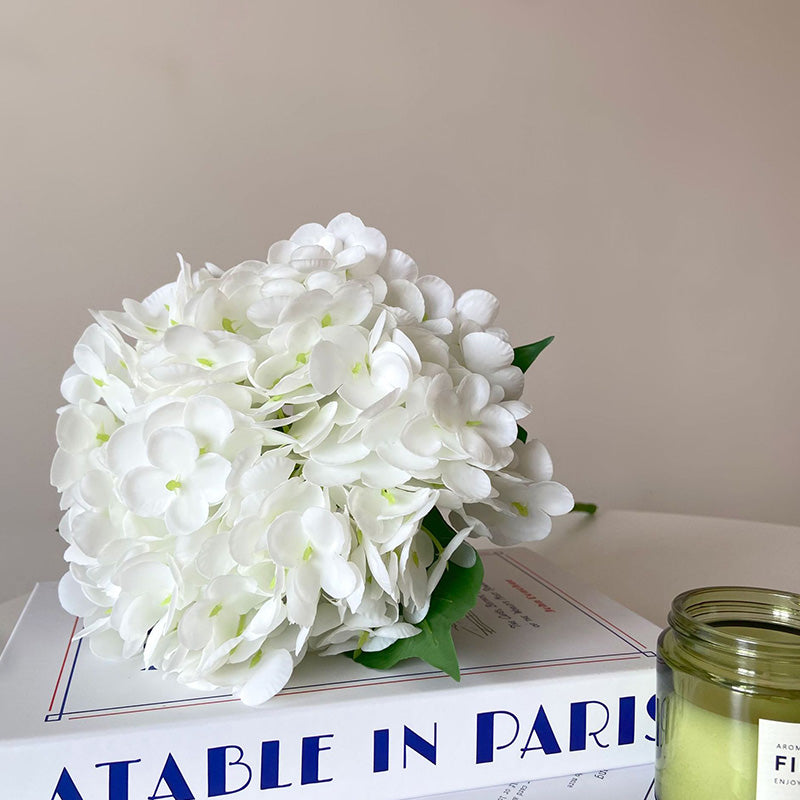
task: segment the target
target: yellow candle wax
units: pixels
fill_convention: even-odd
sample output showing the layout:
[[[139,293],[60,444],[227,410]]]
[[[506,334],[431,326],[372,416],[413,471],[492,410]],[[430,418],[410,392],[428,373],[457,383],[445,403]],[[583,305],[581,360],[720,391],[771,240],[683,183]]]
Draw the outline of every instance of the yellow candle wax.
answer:
[[[701,708],[675,694],[662,699],[664,713],[669,717],[669,728],[662,745],[659,757],[659,800],[754,800],[756,793],[756,763],[758,728],[756,724],[733,719]]]

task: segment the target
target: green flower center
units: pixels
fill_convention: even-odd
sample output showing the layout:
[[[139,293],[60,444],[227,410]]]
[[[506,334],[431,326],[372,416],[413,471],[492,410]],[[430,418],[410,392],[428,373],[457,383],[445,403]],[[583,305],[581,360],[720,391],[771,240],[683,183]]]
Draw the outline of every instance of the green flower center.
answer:
[[[528,517],[529,513],[529,510],[527,505],[516,501],[511,504],[513,508],[515,508],[519,514],[523,517]]]

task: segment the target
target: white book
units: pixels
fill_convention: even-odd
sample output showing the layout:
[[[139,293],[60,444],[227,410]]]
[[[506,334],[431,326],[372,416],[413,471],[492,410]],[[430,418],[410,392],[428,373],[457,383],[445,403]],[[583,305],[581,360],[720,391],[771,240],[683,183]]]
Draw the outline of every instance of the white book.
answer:
[[[653,764],[614,770],[604,770],[536,781],[513,783],[505,785],[430,796],[417,800],[574,800],[578,798],[582,800],[654,800],[654,771]]]
[[[79,622],[59,608],[55,584],[38,584],[0,660],[0,796],[21,800],[202,800],[206,798],[365,798],[387,800],[651,763],[654,755],[655,626],[573,579],[529,549],[484,552],[485,580],[477,605],[458,625],[454,635],[462,673],[460,684],[420,661],[407,661],[388,671],[373,671],[343,656],[305,658],[284,690],[260,709],[248,708],[227,694],[194,692],[155,671],[99,660],[75,636]]]

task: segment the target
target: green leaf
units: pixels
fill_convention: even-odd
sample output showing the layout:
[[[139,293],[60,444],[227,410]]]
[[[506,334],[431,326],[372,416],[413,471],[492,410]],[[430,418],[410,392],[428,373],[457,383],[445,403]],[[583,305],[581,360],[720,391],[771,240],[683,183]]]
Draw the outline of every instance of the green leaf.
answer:
[[[461,680],[458,662],[450,627],[474,607],[482,584],[484,569],[479,557],[471,568],[462,568],[450,562],[433,593],[428,613],[418,626],[421,630],[415,636],[397,641],[382,651],[372,652],[355,651],[352,657],[359,663],[372,668],[387,669],[408,658],[419,658],[436,668],[440,669],[456,680]],[[428,528],[428,516],[423,524]],[[439,515],[442,524],[449,529]]]
[[[597,504],[591,503],[576,502],[573,507],[572,512],[578,512],[585,513],[591,515],[595,514],[598,508]]]
[[[517,438],[523,443],[527,443],[528,434],[525,429],[518,425],[518,434]]]
[[[525,373],[531,365],[546,347],[554,340],[554,336],[550,336],[540,341],[527,345],[514,348],[514,354],[513,365],[519,368]]]

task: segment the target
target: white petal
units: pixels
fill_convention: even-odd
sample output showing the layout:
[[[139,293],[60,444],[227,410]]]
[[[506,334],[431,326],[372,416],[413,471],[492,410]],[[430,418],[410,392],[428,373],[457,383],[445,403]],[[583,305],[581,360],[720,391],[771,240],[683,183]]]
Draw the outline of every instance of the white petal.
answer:
[[[246,313],[247,319],[255,325],[265,329],[272,328],[277,325],[281,314],[289,299],[288,297],[280,296],[274,296],[259,300],[248,308]]]
[[[372,357],[370,372],[373,385],[386,392],[398,389],[402,390],[408,387],[412,378],[411,364],[408,357],[401,347],[392,343],[388,342],[379,346]]]
[[[160,428],[171,427],[182,428],[185,409],[185,401],[165,398],[159,400],[159,405],[154,408],[148,408],[148,412],[143,431],[144,439],[147,440],[151,434]]]
[[[392,625],[384,626],[376,630],[362,646],[362,651],[367,652],[379,651],[384,649],[400,639],[409,638],[420,633],[420,629],[415,626],[408,623],[399,622]]]
[[[91,377],[82,372],[76,365],[72,365],[65,373],[62,380],[60,390],[63,397],[70,403],[76,404],[83,400],[90,402],[97,402],[101,396],[100,387],[93,381]]]
[[[465,364],[469,369],[488,376],[493,372],[511,364],[514,356],[513,348],[506,342],[491,334],[483,332],[474,332],[466,335],[461,343]]]
[[[356,282],[349,282],[340,288],[335,294],[330,310],[333,323],[341,325],[357,325],[363,322],[373,307],[373,297],[371,289],[368,285]]]
[[[376,488],[382,488],[401,485],[409,481],[411,477],[409,473],[386,462],[375,453],[370,453],[368,457],[362,460],[359,465],[361,469],[361,477],[365,486]]]
[[[495,449],[509,447],[516,441],[518,433],[516,420],[510,412],[498,405],[490,405],[480,413],[479,420],[482,424],[477,430]]]
[[[246,638],[255,637],[264,637],[272,633],[285,618],[285,607],[282,601],[281,597],[275,597],[262,605],[247,627],[244,634]]]
[[[315,552],[324,553],[341,553],[350,534],[342,524],[341,519],[326,509],[316,508],[310,508],[302,513],[302,524],[308,536],[309,541]]]
[[[95,508],[110,507],[114,501],[114,487],[112,477],[107,471],[94,469],[87,472],[82,478],[79,485],[79,493],[84,503]]]
[[[306,223],[296,229],[290,238],[291,243],[295,245],[315,245],[324,240],[328,232],[326,228],[318,223]],[[283,245],[289,243],[279,241],[278,245]]]
[[[169,427],[158,429],[151,434],[147,441],[147,455],[151,464],[173,477],[178,478],[186,476],[192,471],[199,455],[199,448],[193,434],[184,428]]]
[[[87,375],[98,381],[102,381],[107,375],[107,369],[101,358],[95,350],[85,344],[78,343],[73,350],[73,354],[76,365]]]
[[[147,517],[160,517],[164,514],[172,499],[172,493],[166,488],[167,482],[173,479],[172,475],[152,467],[138,467],[127,473],[120,486],[120,494],[127,507],[137,515]]]
[[[335,261],[328,250],[318,245],[304,245],[296,248],[291,254],[291,265],[300,272],[307,273],[311,273],[320,270],[327,270],[335,265]]]
[[[80,585],[75,579],[69,571],[60,579],[58,587],[58,595],[60,604],[69,614],[80,617],[87,617],[93,612],[97,610],[97,606],[89,600],[83,592]]]
[[[525,376],[521,369],[512,365],[504,367],[494,372],[491,377],[493,383],[499,384],[502,388],[506,400],[517,400],[522,394],[524,387]]]
[[[287,593],[286,597],[287,617],[289,621],[301,626],[310,628],[314,622],[319,598],[320,584],[319,574],[315,568],[307,562],[289,571],[287,578]]]
[[[518,443],[514,448],[519,457],[519,464],[517,469],[521,474],[534,481],[550,481],[553,476],[553,462],[544,444],[539,439],[533,439],[524,444]]]
[[[182,645],[190,650],[200,650],[210,643],[214,632],[215,618],[210,615],[215,609],[216,605],[212,602],[207,600],[202,600],[194,603],[185,610],[180,620],[178,628],[178,638]]]
[[[418,268],[416,264],[410,256],[399,250],[393,249],[389,251],[380,268],[380,273],[388,282],[397,279],[407,280],[412,282],[416,280],[418,276]]]
[[[197,461],[192,472],[186,481],[187,487],[200,493],[207,503],[213,505],[222,501],[226,492],[226,482],[231,469],[230,461],[215,453],[208,453],[201,456]]]
[[[470,525],[457,532],[442,552],[430,573],[428,578],[427,593],[429,597],[437,585],[443,574],[447,564],[452,556],[461,546],[472,529]]]
[[[186,325],[178,325],[169,328],[164,334],[163,343],[168,352],[188,358],[193,359],[200,357],[206,357],[213,347],[207,335],[193,327]]]
[[[492,490],[491,483],[484,470],[469,465],[462,462],[443,462],[442,467],[442,479],[446,486],[460,496],[465,501],[472,501],[484,499],[490,495]]]
[[[494,454],[491,448],[485,439],[471,427],[464,427],[459,432],[458,438],[462,448],[469,456],[470,462],[477,466],[490,469],[494,469]]]
[[[297,567],[303,563],[303,558],[308,542],[307,536],[303,529],[301,513],[295,511],[287,511],[275,519],[267,530],[267,543],[271,558],[279,565],[285,567]]]
[[[358,480],[361,474],[361,469],[358,464],[340,465],[332,465],[322,464],[313,460],[308,460],[305,465],[303,471],[303,476],[305,480],[317,486],[337,486],[350,484]]]
[[[365,226],[359,218],[349,213],[344,213],[337,216],[328,223],[327,230],[343,242],[345,247],[360,245],[364,247],[374,267],[371,271],[375,271],[386,254],[387,247],[384,235],[377,229]]]
[[[345,270],[358,265],[364,262],[368,255],[365,247],[361,245],[356,245],[346,248],[338,253],[335,259],[336,268],[340,270],[345,269]]]
[[[333,394],[342,384],[347,377],[347,366],[341,356],[338,347],[330,341],[321,341],[313,348],[309,361],[309,370],[311,383],[314,389],[323,395]]]
[[[338,442],[333,435],[312,450],[312,459],[319,463],[346,467],[354,464],[368,455],[370,451],[368,446],[358,437],[345,442]]]
[[[67,406],[59,415],[56,426],[56,438],[59,446],[68,452],[75,453],[83,452],[98,445],[97,431],[91,419],[75,406]]]
[[[417,286],[409,281],[401,280],[393,280],[388,283],[388,288],[386,297],[383,302],[388,306],[400,308],[408,312],[416,321],[422,321],[425,314],[425,299],[421,291]]]
[[[363,544],[364,550],[371,575],[378,584],[390,597],[394,597],[396,593],[396,587],[394,583],[391,579],[388,571],[375,546],[370,540],[365,538]]]
[[[343,557],[325,560],[321,573],[321,588],[331,597],[335,599],[346,598],[355,590],[358,582],[357,572],[353,564],[349,564]]]
[[[292,299],[281,312],[279,319],[280,324],[293,324],[313,319],[321,320],[329,309],[332,301],[331,295],[326,291],[317,289],[312,291],[308,291]]]
[[[73,454],[59,448],[55,454],[51,465],[50,474],[50,483],[60,492],[64,492],[71,486],[81,478],[86,466],[85,456],[77,455]]]
[[[208,504],[201,492],[190,489],[181,489],[176,492],[165,513],[165,521],[168,531],[173,535],[178,536],[187,535],[200,529],[207,522],[209,509]]]
[[[121,534],[114,526],[108,517],[100,513],[88,512],[76,517],[72,525],[72,539],[82,552],[91,557],[97,557],[106,546]]]
[[[264,531],[264,523],[257,518],[251,517],[237,523],[231,530],[229,544],[231,557],[238,563],[244,566],[248,566],[256,562],[256,553],[259,548],[259,541]],[[220,562],[226,555],[223,548],[222,554],[215,553],[213,549],[208,552],[208,567],[198,564],[200,570],[213,569],[213,565]]]
[[[213,397],[203,396],[197,396],[190,399],[186,406],[184,420],[186,426],[204,446],[218,448],[234,427],[233,417],[229,408],[222,400]]]
[[[574,505],[574,500],[570,491],[564,486],[556,482],[550,481],[544,481],[534,485],[536,505],[551,516],[556,516],[565,514],[571,511]]]
[[[419,374],[422,369],[422,364],[420,356],[415,346],[409,337],[398,328],[393,331],[392,336],[392,342],[401,348],[407,357],[414,373]]]
[[[527,515],[493,513],[487,516],[486,523],[493,541],[502,546],[509,546],[523,542],[536,541],[545,538],[550,532],[552,525],[551,517],[540,509],[530,508]]]
[[[425,314],[428,319],[447,317],[453,308],[454,300],[454,292],[447,282],[435,275],[426,275],[419,278],[416,282],[416,286],[421,292],[425,300]]]
[[[317,410],[313,411],[297,422],[292,425],[291,434],[297,441],[301,448],[314,448],[326,438],[334,426],[334,419],[338,410],[338,403],[331,400]]]
[[[243,476],[240,483],[241,490],[247,493],[262,491],[270,492],[289,478],[296,463],[284,455],[272,453],[261,457]],[[230,478],[235,477],[231,474]]]
[[[515,418],[517,420],[523,419],[531,413],[532,407],[527,404],[517,400],[509,400],[501,403],[502,407],[511,413]]]
[[[294,667],[292,657],[287,650],[272,650],[263,655],[257,666],[240,691],[240,699],[245,705],[253,707],[262,705],[281,690],[290,679]]]
[[[107,455],[109,467],[116,476],[121,477],[135,468],[148,465],[148,461],[145,442],[143,434],[144,428],[143,423],[128,423],[114,432],[107,443]]]
[[[122,660],[123,656],[123,642],[116,630],[107,629],[95,632],[90,635],[89,640],[90,649],[93,654],[102,659],[115,661]]]
[[[143,593],[148,593],[160,600],[174,589],[174,579],[170,568],[165,564],[159,561],[149,560],[140,560],[135,563],[124,566],[118,577],[118,582],[123,591],[136,594]]]
[[[486,328],[492,324],[499,308],[499,301],[495,296],[485,290],[469,290],[460,296],[456,304],[456,309],[465,317],[476,322],[482,327]]]
[[[422,456],[411,451],[398,441],[378,443],[375,452],[383,461],[399,470],[418,476],[422,473],[437,469],[438,458]]]
[[[135,643],[137,652],[142,645],[146,634],[166,611],[166,609],[153,604],[148,597],[137,597],[128,606],[119,623],[119,634],[125,641]]]
[[[401,441],[410,451],[422,456],[434,456],[441,450],[442,444],[441,434],[432,417],[428,416],[421,416],[409,423],[403,431]]]
[[[477,421],[482,410],[487,404],[489,400],[491,388],[489,382],[483,375],[477,374],[471,374],[464,378],[460,383],[456,391],[456,393],[464,406],[469,420]]]

